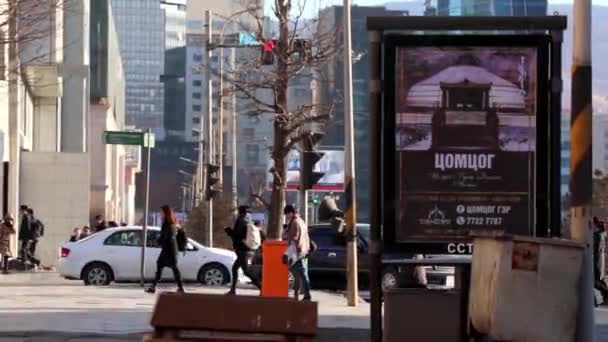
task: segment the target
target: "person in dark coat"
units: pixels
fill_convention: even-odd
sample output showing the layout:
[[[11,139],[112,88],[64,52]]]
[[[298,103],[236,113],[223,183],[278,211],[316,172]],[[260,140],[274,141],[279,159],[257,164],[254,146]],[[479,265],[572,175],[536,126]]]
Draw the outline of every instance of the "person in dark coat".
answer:
[[[105,230],[107,227],[106,221],[105,221],[103,216],[101,215],[97,215],[95,218],[95,232],[99,232]]]
[[[19,226],[19,240],[20,244],[19,253],[19,259],[24,263],[29,261],[29,245],[32,238],[31,229],[31,219],[26,205],[21,205],[20,210],[20,216],[21,218]]]
[[[239,268],[243,270],[244,274],[251,279],[252,283],[259,289],[261,289],[261,285],[259,280],[256,275],[250,272],[248,268],[249,260],[253,257],[253,253],[246,244],[245,241],[247,237],[247,227],[252,221],[249,212],[249,206],[240,206],[238,209],[238,215],[233,228],[226,227],[225,231],[233,241],[233,249],[237,256],[232,268],[232,282],[231,289],[227,294],[236,294],[236,287],[238,280],[238,272]]]
[[[30,242],[28,248],[28,253],[30,261],[36,266],[40,266],[40,260],[36,256],[36,249],[38,244],[40,240],[44,235],[44,224],[36,217],[33,208],[27,208],[30,220],[31,237]]]
[[[178,292],[183,293],[184,291],[181,275],[177,266],[178,246],[176,237],[179,226],[173,210],[169,206],[165,205],[161,207],[163,219],[160,235],[158,241],[161,251],[157,261],[157,271],[152,286],[145,291],[148,293],[155,293],[157,283],[161,278],[163,269],[167,267],[171,268],[178,286]]]

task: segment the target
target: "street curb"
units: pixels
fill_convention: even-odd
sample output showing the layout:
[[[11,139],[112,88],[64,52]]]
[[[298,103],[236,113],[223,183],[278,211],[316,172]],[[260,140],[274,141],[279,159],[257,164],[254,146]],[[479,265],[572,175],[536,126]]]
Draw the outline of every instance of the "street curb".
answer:
[[[13,332],[0,332],[0,339],[5,338],[35,339],[42,338],[46,341],[52,340],[63,341],[67,341],[75,339],[94,339],[118,341],[141,341],[143,335],[152,331],[138,333],[122,334],[110,334],[90,333],[68,332],[46,331],[17,331]],[[336,342],[340,341],[357,342],[369,341],[370,335],[370,331],[366,329],[332,328],[319,328],[319,334],[315,341],[324,342]]]

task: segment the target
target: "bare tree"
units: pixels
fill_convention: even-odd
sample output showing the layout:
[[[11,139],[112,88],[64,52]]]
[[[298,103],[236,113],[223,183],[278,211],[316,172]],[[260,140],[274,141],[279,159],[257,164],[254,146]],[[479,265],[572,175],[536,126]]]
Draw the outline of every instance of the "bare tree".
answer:
[[[34,63],[46,63],[46,57],[64,47],[56,45],[55,35],[63,20],[63,13],[73,10],[71,4],[79,0],[0,0],[0,54],[2,59],[1,63],[5,71],[20,73],[23,65]],[[9,65],[8,61],[4,61],[5,56],[4,51],[10,50],[11,45],[14,51],[7,56],[11,60],[10,69],[6,69]]]
[[[264,16],[263,10],[256,0],[242,0],[242,4],[248,18],[240,21],[241,31],[250,32],[254,40],[268,48],[268,53],[272,58],[272,63],[263,63],[261,57],[261,49],[249,49],[247,53],[242,53],[237,60],[235,70],[223,70],[224,80],[232,86],[238,99],[246,102],[250,109],[247,114],[260,116],[271,121],[273,128],[273,137],[270,154],[274,166],[270,171],[272,175],[272,189],[269,203],[262,200],[262,193],[251,191],[251,196],[269,210],[268,235],[269,239],[280,239],[282,208],[284,202],[287,176],[287,155],[304,139],[308,138],[312,130],[323,130],[333,116],[334,103],[315,103],[314,97],[310,103],[294,105],[289,99],[289,89],[290,85],[303,79],[319,82],[318,69],[335,56],[338,51],[335,28],[322,29],[317,19],[306,19],[304,15],[307,4],[306,0],[275,0],[270,18]],[[276,22],[277,32],[267,32],[263,29],[271,21]]]

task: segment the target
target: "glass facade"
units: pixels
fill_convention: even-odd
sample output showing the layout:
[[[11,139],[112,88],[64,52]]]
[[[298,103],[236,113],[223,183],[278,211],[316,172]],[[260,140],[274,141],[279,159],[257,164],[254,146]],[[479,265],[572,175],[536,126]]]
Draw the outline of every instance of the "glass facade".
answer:
[[[185,85],[186,63],[186,0],[162,0],[161,7],[164,13],[165,23],[165,60],[163,81],[165,94],[164,103],[164,125],[167,139],[185,140],[186,100],[186,83]]]
[[[478,15],[501,16],[543,16],[547,14],[547,0],[457,0],[437,0],[437,14],[441,16],[474,16]]]
[[[161,140],[165,137],[163,116],[164,108],[164,87],[160,79],[164,72],[165,50],[165,16],[158,0],[112,0],[111,3],[119,38],[120,49],[123,59],[126,78],[126,123],[141,129],[151,129],[157,135],[157,139]]]

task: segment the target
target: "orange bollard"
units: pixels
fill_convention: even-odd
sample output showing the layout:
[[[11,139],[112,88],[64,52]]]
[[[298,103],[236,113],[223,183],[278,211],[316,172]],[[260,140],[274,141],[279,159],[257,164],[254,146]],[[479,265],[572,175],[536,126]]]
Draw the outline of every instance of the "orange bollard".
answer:
[[[283,241],[265,241],[263,245],[262,285],[261,295],[265,297],[281,297],[285,298],[289,295],[288,272],[288,266],[282,263],[282,258],[287,248],[287,242]]]

